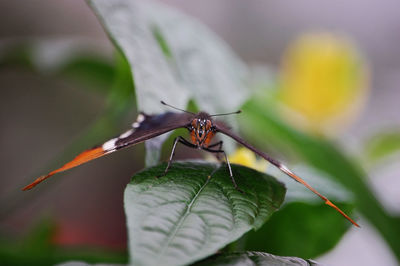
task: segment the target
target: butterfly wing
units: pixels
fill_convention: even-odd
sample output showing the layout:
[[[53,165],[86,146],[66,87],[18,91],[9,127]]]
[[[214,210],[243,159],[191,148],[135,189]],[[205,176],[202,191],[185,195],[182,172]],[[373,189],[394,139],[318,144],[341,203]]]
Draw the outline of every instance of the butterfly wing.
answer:
[[[72,168],[123,148],[140,143],[146,140],[153,138],[170,131],[178,128],[185,127],[189,124],[193,115],[186,113],[176,113],[169,112],[158,115],[147,115],[143,113],[140,113],[136,121],[132,124],[132,128],[117,137],[111,139],[102,144],[86,150],[79,154],[72,160],[61,167],[45,175],[38,178],[32,183],[24,187],[22,190],[29,190],[41,182],[55,174]]]
[[[264,153],[264,152],[260,151],[251,145],[235,134],[224,124],[221,122],[217,121],[213,123],[217,132],[220,132],[232,138],[239,143],[252,151],[269,162],[275,166],[290,177],[296,181],[302,184],[326,202],[324,203],[330,206],[336,210],[353,224],[358,227],[360,226],[348,216],[340,209],[327,198],[321,194],[301,178],[295,174],[290,170],[283,164]]]

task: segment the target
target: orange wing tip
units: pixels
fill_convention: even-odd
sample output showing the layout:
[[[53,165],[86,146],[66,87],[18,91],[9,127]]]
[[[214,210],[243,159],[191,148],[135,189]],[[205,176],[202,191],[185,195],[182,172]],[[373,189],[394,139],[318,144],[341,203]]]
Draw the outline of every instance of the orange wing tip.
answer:
[[[31,189],[36,186],[36,185],[40,183],[49,177],[51,176],[48,175],[44,175],[46,176],[41,176],[35,180],[35,181],[28,185],[23,188],[22,187],[22,191],[30,190]]]
[[[348,220],[354,225],[359,228],[361,228],[360,225],[359,225],[347,215],[340,209],[334,204],[331,201],[327,200],[326,200],[325,204],[329,205],[330,206],[336,210],[343,216]]]
[[[31,189],[46,179],[57,173],[62,172],[75,167],[92,160],[107,154],[103,148],[104,147],[97,147],[92,149],[83,152],[79,154],[71,161],[67,163],[63,166],[62,167],[55,170],[46,175],[42,176],[38,178],[32,183],[26,186],[21,190],[25,191]],[[103,146],[110,146],[115,144],[115,139],[105,143]]]

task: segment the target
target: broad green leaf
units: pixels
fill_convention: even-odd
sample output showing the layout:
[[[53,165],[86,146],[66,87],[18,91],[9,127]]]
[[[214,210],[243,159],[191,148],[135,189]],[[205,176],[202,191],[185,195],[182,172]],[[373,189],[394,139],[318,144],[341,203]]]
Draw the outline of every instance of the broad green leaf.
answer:
[[[197,20],[170,7],[156,3],[151,4],[146,1],[146,5],[152,10],[157,31],[163,39],[164,46],[167,46],[171,60],[175,67],[182,85],[189,89],[191,95],[202,110],[212,113],[235,110],[248,98],[251,92],[246,86],[248,75],[247,66],[238,58],[227,44],[219,37]]]
[[[367,141],[365,145],[364,155],[367,164],[374,163],[386,157],[396,153],[400,151],[400,129],[394,130],[388,130],[379,133],[372,137]]]
[[[300,258],[292,257],[283,257],[261,252],[238,252],[236,253],[232,253],[220,254],[216,255],[194,264],[196,266],[224,266],[222,265],[231,266],[316,266],[320,264],[312,260],[305,260]]]
[[[93,0],[89,2],[95,12],[115,45],[121,50],[129,62],[135,83],[137,102],[139,110],[149,113],[159,113],[164,111],[164,106],[160,104],[160,99],[178,107],[185,107],[189,98],[189,94],[186,88],[181,85],[176,77],[177,73],[164,55],[162,50],[153,32],[155,24],[154,17],[156,16],[156,10],[152,10],[145,1],[103,0]]]
[[[259,228],[281,204],[284,198],[285,190],[284,186],[274,178],[263,174],[251,169],[236,165],[231,165],[238,187],[245,192],[243,194],[234,188],[225,165],[200,162],[175,162],[166,177],[154,178],[164,172],[166,164],[147,169],[135,175],[126,189],[124,198],[129,240],[129,250],[131,257],[131,263],[135,265],[183,265],[194,262],[215,253],[228,244],[234,241],[253,228]]]
[[[136,88],[137,103],[139,110],[149,113],[160,113],[166,109],[160,104],[160,100],[184,109],[189,99],[193,98],[201,109],[211,113],[236,110],[250,95],[250,91],[246,90],[247,70],[246,66],[221,39],[196,20],[176,10],[161,3],[148,0],[89,0],[90,4],[115,44],[125,55],[131,66]],[[146,165],[153,165],[158,161],[160,145],[167,139],[168,133],[147,145]],[[224,137],[225,149],[232,152],[232,142]],[[231,125],[236,126],[232,118],[228,118]]]
[[[125,56],[130,64],[135,83],[137,104],[139,110],[149,113],[159,113],[164,111],[164,106],[160,104],[161,100],[178,107],[185,107],[189,99],[189,93],[185,87],[177,80],[177,72],[166,55],[164,54],[166,45],[159,43],[162,37],[160,33],[155,30],[156,25],[154,21],[155,14],[153,9],[148,7],[146,2],[113,0],[111,1],[96,0],[89,2],[105,28],[110,37]],[[160,155],[159,151],[161,145],[169,135],[168,133],[146,142],[146,166],[153,166],[159,159]]]
[[[244,236],[246,250],[263,251],[267,251],[277,255],[294,256],[305,258],[314,258],[326,252],[334,247],[339,241],[351,224],[339,214],[322,203],[318,204],[314,204],[298,202],[291,202],[284,205],[281,210],[274,215],[261,229],[254,232],[250,232]],[[343,210],[347,212],[352,208],[347,204],[336,204]]]
[[[217,112],[237,109],[248,97],[250,92],[244,89],[247,76],[247,67],[233,52],[230,47],[204,25],[193,18],[161,3],[147,0],[90,0],[89,2],[102,22],[110,36],[121,49],[126,56],[131,65],[137,89],[138,104],[140,109],[147,112],[161,112],[164,106],[160,106],[159,101],[163,100],[178,107],[184,108],[189,97],[193,97],[201,108],[209,112]],[[229,100],[224,100],[229,94]]]
[[[245,104],[241,118],[242,131],[254,142],[258,143],[261,148],[268,148],[271,150],[284,150],[286,154],[295,154],[311,165],[315,168],[328,174],[327,176],[335,180],[340,183],[353,193],[356,207],[377,229],[385,239],[399,260],[400,260],[400,243],[397,238],[400,234],[400,225],[395,217],[390,216],[382,207],[365,181],[365,174],[360,167],[351,160],[332,143],[326,140],[314,138],[299,132],[288,126],[283,123],[275,112],[271,110],[272,103],[260,97]]]

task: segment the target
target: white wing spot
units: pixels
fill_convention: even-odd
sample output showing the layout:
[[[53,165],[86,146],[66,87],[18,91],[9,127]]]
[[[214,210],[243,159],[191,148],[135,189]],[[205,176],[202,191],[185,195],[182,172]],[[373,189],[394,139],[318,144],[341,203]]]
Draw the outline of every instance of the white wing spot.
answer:
[[[138,128],[140,125],[140,123],[136,122],[135,121],[132,125],[133,128]]]
[[[288,173],[292,173],[285,165],[281,164],[280,167],[281,170]]]
[[[125,138],[131,135],[134,131],[135,130],[131,129],[127,131],[119,136],[119,138]]]
[[[115,148],[115,144],[118,139],[116,138],[114,138],[106,142],[102,145],[102,149],[106,151],[111,150]]]
[[[143,114],[139,114],[136,121],[139,123],[143,122],[145,120],[145,116]]]

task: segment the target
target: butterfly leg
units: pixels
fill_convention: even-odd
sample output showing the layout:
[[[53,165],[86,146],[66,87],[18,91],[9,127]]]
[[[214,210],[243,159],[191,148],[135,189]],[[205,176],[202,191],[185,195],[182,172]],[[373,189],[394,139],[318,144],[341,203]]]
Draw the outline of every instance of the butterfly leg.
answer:
[[[175,154],[175,150],[178,143],[178,142],[192,148],[197,148],[197,146],[187,141],[187,140],[180,136],[179,136],[175,138],[174,141],[172,149],[168,162],[167,166],[164,172],[159,176],[155,176],[158,178],[166,175],[172,164],[172,161]]]
[[[231,167],[229,160],[224,150],[220,149],[212,149],[203,147],[203,150],[205,150],[209,152],[216,153],[222,153],[224,155],[225,159],[229,172],[229,174],[235,189],[242,193],[244,193],[238,186],[234,178]],[[218,144],[220,143],[215,143]],[[212,144],[211,146],[213,146]],[[217,146],[216,144],[215,146]],[[222,146],[222,143],[221,144]]]
[[[218,142],[208,146],[207,148],[211,148],[216,147],[218,146],[217,150],[221,150],[222,149],[223,141],[220,141]],[[218,161],[220,162],[223,160],[221,160],[222,158],[220,157],[220,153],[214,153]]]

